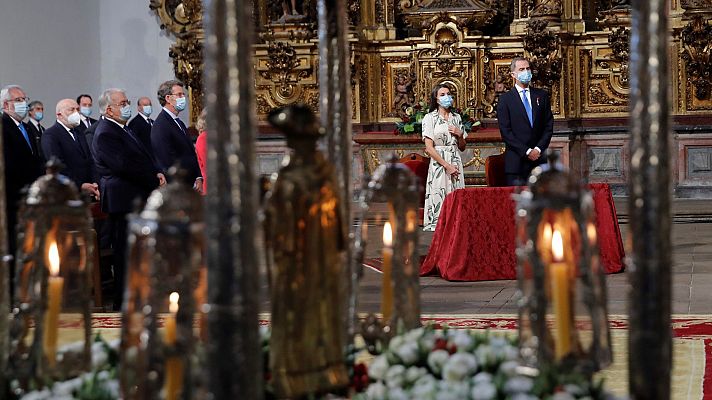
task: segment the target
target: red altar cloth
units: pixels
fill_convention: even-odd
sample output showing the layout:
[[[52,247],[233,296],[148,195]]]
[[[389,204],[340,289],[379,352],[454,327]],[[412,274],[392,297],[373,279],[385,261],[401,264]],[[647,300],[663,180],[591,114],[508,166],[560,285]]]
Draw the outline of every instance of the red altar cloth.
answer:
[[[420,275],[439,275],[449,281],[474,281],[508,279],[516,279],[515,204],[511,197],[516,189],[512,187],[485,187],[460,189],[448,195],[443,202],[439,219],[428,254],[421,266]],[[589,186],[593,193],[596,215],[596,223],[599,242],[600,258],[606,273],[622,272],[623,268],[624,249],[611,193],[608,184],[593,184]]]

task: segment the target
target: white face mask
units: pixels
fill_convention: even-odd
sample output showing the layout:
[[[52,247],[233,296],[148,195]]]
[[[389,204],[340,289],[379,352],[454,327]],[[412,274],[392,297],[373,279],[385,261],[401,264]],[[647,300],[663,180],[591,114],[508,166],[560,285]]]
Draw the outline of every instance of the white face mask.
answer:
[[[79,112],[75,111],[75,112],[71,114],[67,117],[67,121],[69,125],[70,128],[73,128],[77,126],[81,123],[81,118]]]

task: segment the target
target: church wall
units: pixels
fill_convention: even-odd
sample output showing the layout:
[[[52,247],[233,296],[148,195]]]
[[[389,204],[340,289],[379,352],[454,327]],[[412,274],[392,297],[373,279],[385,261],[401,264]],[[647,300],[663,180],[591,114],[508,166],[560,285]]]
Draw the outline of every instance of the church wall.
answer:
[[[89,93],[96,99],[104,88],[111,86],[124,88],[133,103],[139,95],[149,95],[157,108],[156,91],[159,83],[173,77],[172,61],[168,55],[168,48],[173,41],[162,33],[154,15],[149,10],[147,0],[98,1],[94,0],[2,0],[0,19],[0,85],[19,84],[25,89],[31,99],[41,100],[46,107],[44,125],[49,126],[54,123],[54,109],[58,100],[68,97],[74,98],[81,93]],[[95,101],[94,116],[98,115],[98,108]]]

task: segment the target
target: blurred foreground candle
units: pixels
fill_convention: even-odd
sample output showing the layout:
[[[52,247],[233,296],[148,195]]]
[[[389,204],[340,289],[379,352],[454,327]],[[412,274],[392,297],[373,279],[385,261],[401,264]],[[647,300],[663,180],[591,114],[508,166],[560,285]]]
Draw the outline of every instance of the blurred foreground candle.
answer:
[[[58,321],[62,300],[62,294],[64,283],[64,279],[59,276],[60,263],[57,244],[53,241],[49,247],[48,256],[50,271],[50,276],[48,277],[47,298],[48,307],[45,313],[43,346],[45,355],[51,368],[54,367],[56,362],[56,354],[58,334]]]
[[[554,230],[552,237],[552,251],[553,261],[550,265],[551,293],[552,297],[556,331],[555,350],[557,360],[562,358],[571,351],[571,305],[569,271],[569,267],[564,261],[564,256],[562,235],[558,230]]]
[[[182,361],[178,355],[172,355],[166,358],[166,363],[164,385],[165,400],[177,400],[182,389],[183,373],[183,368]],[[165,325],[164,341],[167,348],[171,351],[177,340],[177,329],[176,316],[179,306],[178,307],[179,294],[176,292],[172,292],[169,297],[169,315],[166,316]]]
[[[393,296],[392,273],[391,269],[393,252],[392,245],[392,230],[390,222],[386,222],[383,231],[383,250],[382,254],[383,258],[382,269],[382,289],[381,310],[383,321],[388,322],[391,317],[393,309]]]

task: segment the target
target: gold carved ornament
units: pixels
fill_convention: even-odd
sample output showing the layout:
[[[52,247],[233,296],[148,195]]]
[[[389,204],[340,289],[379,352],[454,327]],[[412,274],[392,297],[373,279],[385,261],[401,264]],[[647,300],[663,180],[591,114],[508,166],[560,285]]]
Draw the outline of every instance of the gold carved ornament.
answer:
[[[702,15],[697,15],[681,30],[681,39],[683,48],[681,56],[685,63],[688,83],[694,87],[694,93],[696,98],[700,100],[709,100],[712,89],[712,26],[704,19]]]
[[[190,103],[191,126],[195,123],[203,105],[202,75],[203,69],[203,51],[204,31],[202,25],[202,2],[198,0],[150,0],[149,8],[157,14],[161,22],[161,28],[169,32],[177,38],[176,43],[169,48],[169,56],[173,59],[175,77],[184,83],[189,93]]]
[[[530,59],[533,77],[532,80],[550,91],[557,85],[561,78],[562,64],[559,50],[561,41],[560,37],[553,31],[547,30],[548,22],[545,20],[532,20],[528,23],[527,32],[523,39],[523,46]]]

